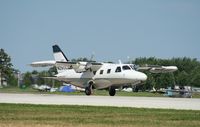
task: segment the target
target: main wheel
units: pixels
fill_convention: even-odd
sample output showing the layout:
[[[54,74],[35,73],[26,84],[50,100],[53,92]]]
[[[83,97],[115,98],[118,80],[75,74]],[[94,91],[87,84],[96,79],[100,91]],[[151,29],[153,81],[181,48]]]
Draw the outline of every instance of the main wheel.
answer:
[[[132,88],[133,90],[133,92],[138,92],[139,90],[140,89],[136,86]]]
[[[85,94],[87,95],[91,95],[92,92],[90,87],[86,87],[85,90]]]
[[[114,96],[116,92],[115,88],[111,87],[109,89],[109,94],[110,96]]]

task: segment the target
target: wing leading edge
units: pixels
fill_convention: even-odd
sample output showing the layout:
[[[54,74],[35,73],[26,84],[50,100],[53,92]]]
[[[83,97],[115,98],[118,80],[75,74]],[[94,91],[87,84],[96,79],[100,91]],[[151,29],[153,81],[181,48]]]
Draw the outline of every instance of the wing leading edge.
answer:
[[[30,65],[30,66],[35,67],[51,67],[55,65],[56,61],[52,60],[47,60],[49,61],[44,61],[32,62]]]
[[[158,65],[154,66],[149,65],[149,66],[142,67],[138,67],[137,70],[142,71],[147,70],[151,72],[152,73],[168,73],[177,71],[179,69],[175,66],[156,66]]]

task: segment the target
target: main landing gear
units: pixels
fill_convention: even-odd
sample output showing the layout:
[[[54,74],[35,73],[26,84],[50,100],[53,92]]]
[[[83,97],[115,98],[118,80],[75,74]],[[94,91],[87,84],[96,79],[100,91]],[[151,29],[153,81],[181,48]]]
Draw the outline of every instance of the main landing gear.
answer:
[[[88,84],[88,85],[85,89],[85,94],[89,96],[90,95],[92,94],[92,89],[94,88],[93,84],[94,86],[94,82],[92,81],[91,80]],[[111,86],[110,88],[109,86],[109,94],[110,96],[114,96],[116,93],[115,87]]]
[[[90,94],[91,96],[92,91],[90,86],[88,87],[86,87],[85,90],[85,94],[89,96]]]
[[[94,83],[95,82],[91,81],[87,84],[89,85],[85,88],[85,94],[89,96],[90,95],[92,94],[92,86]]]
[[[110,96],[114,96],[116,92],[115,88],[111,86],[109,89],[109,94]]]

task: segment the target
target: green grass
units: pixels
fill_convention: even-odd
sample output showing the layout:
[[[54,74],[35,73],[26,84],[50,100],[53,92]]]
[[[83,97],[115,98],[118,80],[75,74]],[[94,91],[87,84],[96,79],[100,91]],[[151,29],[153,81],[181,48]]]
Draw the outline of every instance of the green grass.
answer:
[[[2,87],[4,88],[0,88],[0,92],[7,93],[38,93],[38,91],[31,88],[32,87],[28,87],[24,89],[23,89],[16,87]]]
[[[40,92],[37,90],[33,89],[30,87],[24,88],[26,89],[21,89],[17,87],[6,87],[4,88],[0,88],[0,92],[3,93],[30,93],[39,94],[43,93],[48,94],[53,94],[70,95],[81,95],[85,96],[85,94],[86,93],[82,92],[77,91],[68,93],[66,92],[52,92],[54,93],[46,92]],[[164,97],[163,94],[156,93],[144,92],[131,92],[117,91],[115,96],[129,96],[146,97]],[[109,96],[108,91],[106,90],[94,90],[93,95],[100,96]],[[200,93],[193,93],[193,98],[200,98]]]
[[[192,98],[200,98],[200,93],[193,93],[192,96]]]
[[[64,126],[93,127],[122,127],[120,126],[129,127],[161,127],[200,127],[200,111],[180,110],[153,109],[137,108],[130,108],[106,107],[84,106],[66,106],[60,105],[62,106],[50,105],[40,105],[18,104],[0,104],[0,126],[21,127],[21,126],[38,127],[51,127],[55,126],[60,127]]]

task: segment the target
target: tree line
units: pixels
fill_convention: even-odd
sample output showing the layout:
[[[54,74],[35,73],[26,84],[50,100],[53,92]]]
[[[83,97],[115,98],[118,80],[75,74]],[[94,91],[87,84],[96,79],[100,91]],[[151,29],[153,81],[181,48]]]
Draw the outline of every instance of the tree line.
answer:
[[[33,70],[32,72],[28,72],[24,73],[23,78],[22,82],[21,80],[21,85],[29,86],[34,84],[41,85],[45,85],[43,84],[51,86],[55,85],[53,86],[58,86],[62,85],[62,83],[58,81],[52,79],[44,78],[47,77],[51,77],[55,75],[56,73],[57,75],[57,72],[56,67],[52,67],[47,70],[41,71]]]
[[[140,57],[131,62],[136,65],[142,66],[149,65],[171,66],[176,66],[178,67],[178,71],[171,73],[154,74],[149,72],[150,71],[144,71],[144,73],[146,73],[148,77],[147,81],[142,85],[142,90],[152,89],[153,87],[157,89],[162,88],[166,88],[169,86],[179,85],[180,86],[186,86],[200,87],[200,63],[197,59],[193,58],[183,57],[183,58],[161,59],[153,57],[145,58],[147,57]],[[9,85],[17,86],[18,82],[17,81],[16,73],[19,72],[18,70],[13,68],[13,66],[11,62],[11,57],[2,49],[0,49],[0,76],[5,78],[7,81]],[[46,71],[37,71],[35,70],[31,72],[27,72],[23,74],[23,79],[21,83],[27,86],[29,86],[32,84],[52,84],[53,81],[50,79],[46,79],[42,77],[48,77],[57,74],[57,71],[55,67],[51,67],[53,68],[50,68]],[[90,61],[86,58],[79,58],[77,59],[73,59],[73,61]],[[55,85],[60,85],[63,83],[56,81],[54,81]]]
[[[162,88],[166,88],[169,86],[173,87],[174,85],[185,86],[189,86],[200,87],[200,62],[197,60],[198,59],[185,57],[181,58],[164,59],[160,59],[153,57],[145,58],[147,57],[136,58],[132,63],[140,66],[151,65],[170,66],[177,66],[178,68],[178,70],[172,73],[167,73],[155,74],[148,72],[150,71],[145,71],[148,77],[147,81],[144,83],[143,88],[144,89],[152,89],[152,87],[153,87],[157,89]]]

